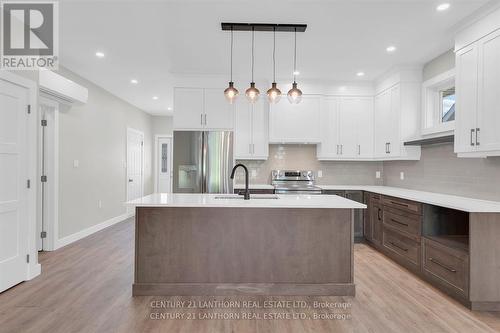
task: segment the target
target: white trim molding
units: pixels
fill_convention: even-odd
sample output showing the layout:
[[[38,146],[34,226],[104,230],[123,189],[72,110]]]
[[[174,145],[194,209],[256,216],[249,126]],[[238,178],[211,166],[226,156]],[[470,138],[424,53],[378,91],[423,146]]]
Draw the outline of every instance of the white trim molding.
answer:
[[[56,240],[55,249],[58,249],[64,246],[68,245],[102,230],[125,220],[134,216],[134,213],[126,213],[121,215],[120,215],[107,220],[98,224],[92,226],[70,235]]]
[[[443,123],[441,120],[441,109],[439,92],[441,90],[455,85],[455,69],[451,69],[432,78],[422,83],[422,125],[421,132],[422,136],[443,136],[453,134],[455,127],[455,122],[451,121]]]

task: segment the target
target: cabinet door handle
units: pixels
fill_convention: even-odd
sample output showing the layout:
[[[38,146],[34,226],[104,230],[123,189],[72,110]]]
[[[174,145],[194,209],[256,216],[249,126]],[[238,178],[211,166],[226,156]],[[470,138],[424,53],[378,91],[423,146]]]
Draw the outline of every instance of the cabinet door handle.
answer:
[[[207,125],[207,116],[205,113],[204,118],[204,125]]]
[[[203,114],[200,114],[200,125],[203,125]]]
[[[358,143],[358,155],[361,155],[361,147]]]
[[[396,205],[401,206],[407,208],[409,208],[409,205],[407,204],[402,203],[393,201],[390,201],[390,203]]]
[[[252,154],[255,154],[255,144],[252,143]]]
[[[391,153],[391,151],[390,147],[391,143],[389,141],[388,146],[388,153]]]
[[[475,145],[473,139],[474,134],[475,130],[473,129],[471,129],[470,138],[470,145],[473,146]]]
[[[453,273],[456,273],[457,271],[455,269],[451,268],[444,264],[443,264],[435,259],[431,257],[430,256],[428,260],[437,265]]]
[[[408,227],[409,225],[405,223],[401,222],[391,218],[390,220],[395,223]]]
[[[399,244],[397,244],[393,242],[389,242],[389,244],[393,245],[392,246],[397,248],[405,252],[408,252],[408,249],[398,245]]]
[[[476,128],[476,136],[475,140],[476,142],[476,146],[479,146],[480,144],[479,140],[479,136],[480,128]]]
[[[343,155],[343,145],[344,144],[340,145],[340,154]]]
[[[337,143],[337,155],[339,155],[339,146]]]
[[[381,212],[382,212],[380,208],[379,207],[377,214],[377,215],[379,222],[382,218],[381,216]]]

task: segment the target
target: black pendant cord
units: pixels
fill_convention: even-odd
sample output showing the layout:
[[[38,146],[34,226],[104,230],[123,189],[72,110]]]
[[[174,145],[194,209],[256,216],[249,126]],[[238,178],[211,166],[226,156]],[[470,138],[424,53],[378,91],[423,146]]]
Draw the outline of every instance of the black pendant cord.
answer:
[[[273,32],[273,82],[276,82],[276,67],[275,62],[276,38],[275,40],[276,34],[276,30],[274,27]]]
[[[293,75],[294,83],[296,83],[296,70],[297,66],[296,64],[297,46],[297,30],[295,27],[294,38],[294,70]]]
[[[231,26],[231,32],[230,53],[230,81],[233,82],[233,30]]]
[[[252,78],[251,82],[254,82],[254,28],[252,28],[252,49],[251,56],[252,60],[251,64]]]

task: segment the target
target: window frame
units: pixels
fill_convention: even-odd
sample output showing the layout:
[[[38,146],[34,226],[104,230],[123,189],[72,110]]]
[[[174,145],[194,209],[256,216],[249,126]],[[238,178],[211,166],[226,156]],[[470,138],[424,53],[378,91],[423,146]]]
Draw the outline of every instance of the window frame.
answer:
[[[422,124],[421,131],[422,135],[436,135],[443,136],[453,134],[455,127],[455,120],[442,123],[442,107],[441,92],[452,87],[455,87],[455,69],[452,69],[436,76],[426,81],[422,85]]]

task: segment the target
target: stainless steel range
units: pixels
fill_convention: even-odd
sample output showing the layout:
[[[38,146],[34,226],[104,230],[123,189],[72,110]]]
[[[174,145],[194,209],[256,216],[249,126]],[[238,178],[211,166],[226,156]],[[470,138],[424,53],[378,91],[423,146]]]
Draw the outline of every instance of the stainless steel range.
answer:
[[[322,189],[314,185],[314,172],[309,170],[273,170],[271,174],[272,181],[271,183],[274,187],[276,194],[322,194]]]

